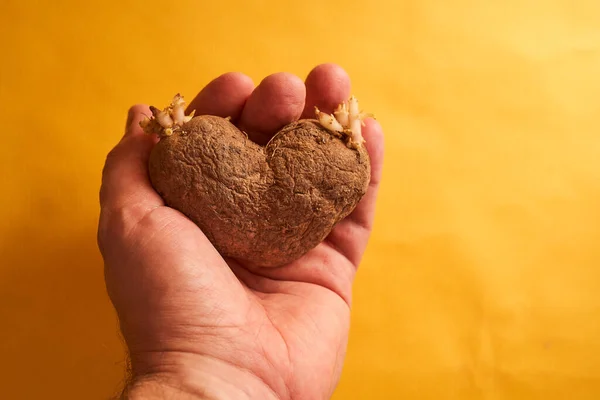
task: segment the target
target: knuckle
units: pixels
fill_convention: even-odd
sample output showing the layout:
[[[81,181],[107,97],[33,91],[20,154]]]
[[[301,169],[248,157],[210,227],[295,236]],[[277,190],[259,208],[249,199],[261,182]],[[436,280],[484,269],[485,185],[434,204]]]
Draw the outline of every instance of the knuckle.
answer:
[[[118,161],[121,156],[120,146],[118,145],[109,151],[105,158],[104,166],[102,170],[101,179],[100,197],[101,203],[106,197],[106,191],[109,184],[111,172],[117,168]]]
[[[116,245],[121,246],[125,245],[132,232],[142,217],[143,211],[136,207],[116,207],[112,208],[104,207],[101,210],[98,227],[97,240],[100,250],[104,254],[112,247]]]
[[[110,150],[107,154],[105,158],[105,161],[103,171],[103,176],[107,175],[110,170],[117,162],[121,157],[121,153],[122,153],[120,144],[118,144]]]

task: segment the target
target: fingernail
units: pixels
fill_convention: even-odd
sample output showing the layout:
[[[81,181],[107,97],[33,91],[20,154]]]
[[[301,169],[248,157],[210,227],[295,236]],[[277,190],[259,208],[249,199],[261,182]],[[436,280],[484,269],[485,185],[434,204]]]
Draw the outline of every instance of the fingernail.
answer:
[[[124,136],[128,136],[127,135],[130,131],[133,120],[136,114],[132,107],[128,111],[128,115],[127,117],[126,124],[124,132]]]

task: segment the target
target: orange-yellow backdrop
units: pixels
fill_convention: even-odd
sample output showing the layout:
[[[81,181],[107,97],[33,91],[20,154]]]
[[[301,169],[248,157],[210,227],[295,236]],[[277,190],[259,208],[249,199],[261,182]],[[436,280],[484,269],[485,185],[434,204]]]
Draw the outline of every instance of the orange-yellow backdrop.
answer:
[[[303,76],[317,63],[332,61],[343,65],[353,77],[354,91],[368,110],[376,112],[387,133],[386,165],[374,236],[358,277],[348,357],[336,399],[600,399],[600,4],[595,0],[494,0],[254,1],[29,1],[3,0],[0,6],[0,92],[2,121],[0,155],[0,399],[106,399],[118,389],[124,365],[115,317],[103,289],[101,259],[95,245],[98,185],[105,154],[121,135],[127,107],[135,102],[160,103],[179,90],[189,98],[213,77],[225,71],[240,70],[258,80],[281,69]]]

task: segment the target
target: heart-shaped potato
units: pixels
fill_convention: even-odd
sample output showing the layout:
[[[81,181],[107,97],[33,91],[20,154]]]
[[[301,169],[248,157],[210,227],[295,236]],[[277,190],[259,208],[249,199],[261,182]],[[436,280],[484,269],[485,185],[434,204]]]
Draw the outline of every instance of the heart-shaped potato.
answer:
[[[152,184],[168,206],[180,211],[199,226],[221,255],[265,267],[281,266],[299,258],[320,243],[338,222],[351,212],[366,192],[370,177],[370,165],[368,153],[360,141],[349,147],[344,135],[326,128],[319,120],[302,120],[289,124],[276,134],[266,146],[256,144],[226,118],[205,115],[190,119],[186,117],[166,128],[172,130],[162,136],[150,155],[149,171]],[[154,123],[160,119],[160,111],[153,109]]]

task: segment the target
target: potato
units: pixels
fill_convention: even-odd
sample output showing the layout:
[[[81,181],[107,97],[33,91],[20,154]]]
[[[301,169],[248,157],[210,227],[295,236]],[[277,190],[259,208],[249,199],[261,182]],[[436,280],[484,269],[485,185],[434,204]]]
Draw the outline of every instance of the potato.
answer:
[[[370,161],[360,135],[350,131],[351,116],[341,130],[330,122],[344,119],[317,112],[318,120],[305,119],[289,124],[276,134],[265,147],[253,142],[226,118],[205,115],[192,118],[183,116],[180,109],[184,104],[179,95],[164,112],[152,107],[153,117],[141,123],[146,131],[161,134],[161,139],[152,151],[149,162],[149,171],[152,184],[168,206],[178,210],[199,226],[221,255],[262,267],[277,267],[296,260],[323,241],[337,223],[352,212],[367,190],[370,177]],[[353,117],[360,122],[365,115],[358,114]],[[349,108],[344,104],[337,111],[343,112]]]

